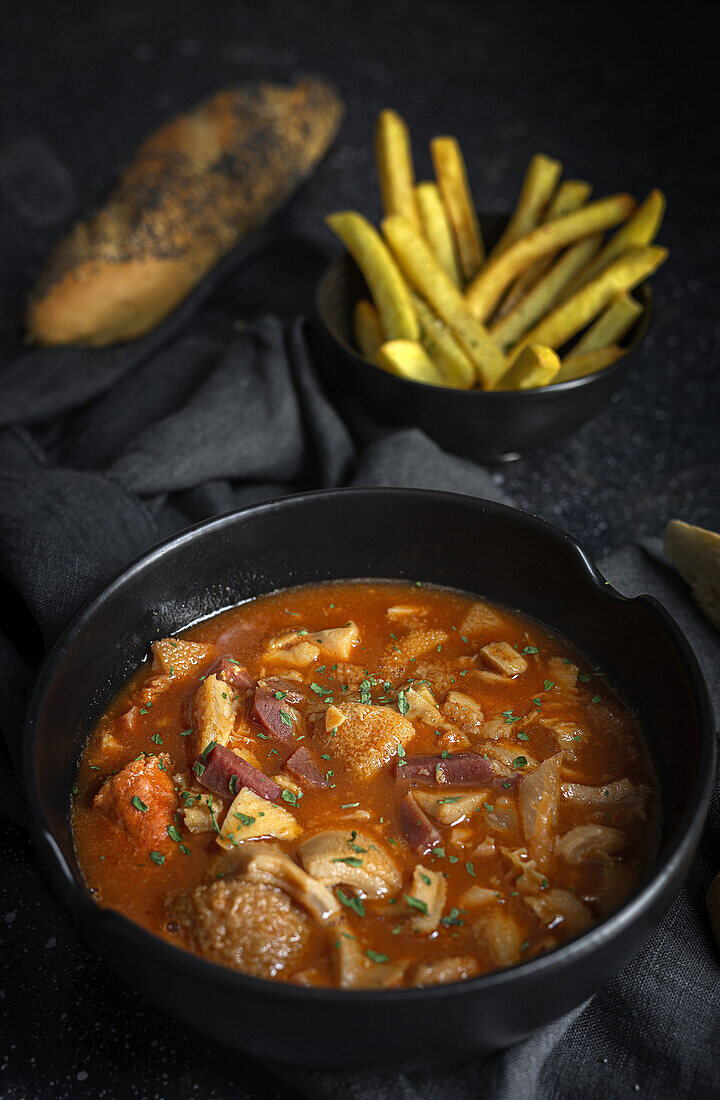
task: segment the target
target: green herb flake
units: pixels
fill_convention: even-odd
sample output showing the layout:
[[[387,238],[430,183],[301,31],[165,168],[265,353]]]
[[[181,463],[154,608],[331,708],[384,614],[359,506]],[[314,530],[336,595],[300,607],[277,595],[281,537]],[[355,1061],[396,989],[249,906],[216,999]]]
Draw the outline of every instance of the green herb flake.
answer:
[[[476,877],[476,876],[473,864],[471,861],[467,861],[465,865],[468,872],[472,877]]]
[[[409,907],[417,910],[424,914],[428,915],[428,908],[427,903],[416,897],[406,894],[404,897],[406,902]]]
[[[333,859],[332,863],[342,863],[352,867],[361,867],[363,863],[362,859],[358,857],[349,857],[338,857]]]
[[[402,688],[398,693],[398,708],[401,715],[406,716],[410,708],[405,692]]]
[[[436,800],[437,804],[441,804],[456,803],[460,800],[460,796],[449,796],[444,798]]]
[[[518,731],[517,736],[517,738],[523,741],[529,741],[529,735],[526,733],[522,731]]]
[[[150,738],[152,742],[158,745],[163,745],[163,739],[159,733],[154,733]]]
[[[131,805],[138,811],[144,813],[148,811],[149,807],[147,804],[142,801],[139,797],[135,795],[131,799]]]
[[[522,655],[534,655],[539,652],[538,647],[530,645],[527,645],[520,651]]]
[[[514,768],[522,768],[527,766],[527,760],[525,756],[519,756],[514,759],[512,763]]]
[[[281,793],[281,798],[292,805],[298,805],[298,798],[294,791],[288,790],[283,790]]]
[[[193,732],[192,728],[188,729],[187,729],[180,732],[180,736],[183,737],[190,736]]]
[[[256,819],[254,816],[245,814],[240,811],[234,811],[233,816],[239,821],[242,826],[249,826],[253,824]]]
[[[281,708],[279,712],[281,720],[286,726],[292,727],[292,720],[289,714]]]
[[[461,910],[452,907],[448,916],[440,918],[440,923],[447,927],[456,926],[465,924],[465,921],[461,919],[460,914]]]
[[[376,952],[368,947],[365,953],[368,958],[375,963],[382,964],[389,962],[389,957],[384,954]]]
[[[339,887],[336,891],[336,895],[343,905],[351,909],[360,917],[365,917],[365,909],[362,901],[359,897],[347,896]]]
[[[545,679],[544,684],[544,691],[546,692],[550,691],[551,688],[555,686],[556,682],[551,680]]]
[[[164,864],[166,857],[161,852],[154,850],[149,853],[151,860],[156,864],[160,866]]]
[[[181,834],[175,825],[170,825],[167,829],[168,834],[172,840],[178,843],[182,843],[182,836]]]

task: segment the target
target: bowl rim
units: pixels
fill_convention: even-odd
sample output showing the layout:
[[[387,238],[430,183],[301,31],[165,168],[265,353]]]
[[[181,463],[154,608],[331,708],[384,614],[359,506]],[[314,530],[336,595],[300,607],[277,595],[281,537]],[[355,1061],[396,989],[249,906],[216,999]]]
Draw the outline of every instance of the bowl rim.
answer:
[[[298,1005],[319,1000],[338,1005],[373,1003],[380,997],[384,1004],[407,1004],[421,996],[428,1005],[450,996],[472,997],[522,980],[563,973],[624,931],[658,903],[667,883],[693,855],[704,823],[713,786],[716,754],[716,735],[707,686],[696,656],[674,619],[655,598],[645,593],[628,598],[608,583],[575,538],[536,514],[485,499],[440,490],[388,487],[358,487],[315,491],[279,497],[231,511],[193,525],[157,543],[138,556],[83,604],[49,651],[39,669],[28,702],[19,758],[22,783],[29,815],[29,829],[41,863],[58,897],[83,929],[89,926],[126,942],[144,956],[147,952],[170,971],[183,971],[191,980],[220,985],[259,997],[276,998]],[[331,987],[306,987],[250,976],[204,958],[163,939],[114,910],[101,908],[92,898],[81,878],[75,875],[57,844],[34,782],[35,745],[39,712],[68,645],[78,637],[103,603],[144,570],[153,567],[172,551],[250,517],[290,508],[303,508],[309,500],[360,497],[411,498],[420,504],[431,505],[436,501],[505,517],[535,529],[558,547],[570,552],[601,596],[614,602],[641,604],[655,617],[672,642],[688,676],[697,708],[701,738],[698,776],[663,856],[644,875],[641,883],[618,909],[591,925],[589,929],[544,954],[471,979],[439,986],[373,990],[344,990]]]
[[[477,386],[471,389],[460,389],[448,386],[437,386],[391,374],[364,357],[343,336],[328,319],[322,304],[322,298],[328,282],[343,265],[350,263],[360,272],[359,268],[348,250],[338,252],[324,270],[318,282],[315,293],[315,313],[329,338],[347,355],[351,356],[354,362],[376,377],[380,375],[391,378],[397,383],[438,396],[438,391],[473,400],[517,401],[522,400],[550,400],[554,394],[559,395],[588,387],[601,380],[609,380],[628,369],[628,359],[641,346],[647,335],[653,318],[653,294],[647,280],[634,287],[632,292],[643,306],[643,311],[631,329],[634,334],[625,346],[625,354],[614,363],[578,378],[519,391],[505,390],[485,390]]]

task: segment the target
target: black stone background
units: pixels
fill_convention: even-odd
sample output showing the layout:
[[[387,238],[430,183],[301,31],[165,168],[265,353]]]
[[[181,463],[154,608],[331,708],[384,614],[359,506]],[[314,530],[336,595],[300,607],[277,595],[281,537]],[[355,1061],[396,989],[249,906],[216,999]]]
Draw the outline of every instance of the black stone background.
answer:
[[[565,527],[597,555],[642,535],[659,533],[670,516],[720,528],[718,245],[718,102],[711,30],[702,15],[708,5],[410,2],[231,2],[224,0],[77,4],[4,0],[0,7],[0,340],[16,327],[19,303],[48,246],[71,220],[99,199],[144,133],[219,86],[254,77],[281,79],[312,70],[337,80],[348,104],[347,118],[338,142],[322,168],[278,221],[278,226],[332,248],[321,218],[327,210],[355,205],[373,217],[380,213],[371,150],[373,116],[382,106],[395,105],[412,124],[419,175],[428,174],[427,140],[437,132],[454,132],[462,141],[479,209],[504,212],[512,204],[528,157],[539,149],[562,159],[568,175],[591,180],[598,195],[625,188],[642,197],[653,185],[666,191],[669,208],[661,238],[672,258],[653,280],[657,309],[652,331],[612,404],[572,437],[497,471],[496,478],[518,503]],[[5,824],[0,852],[0,1097],[276,1097],[294,1094],[249,1059],[196,1037],[133,994],[88,951],[45,887],[24,832]]]

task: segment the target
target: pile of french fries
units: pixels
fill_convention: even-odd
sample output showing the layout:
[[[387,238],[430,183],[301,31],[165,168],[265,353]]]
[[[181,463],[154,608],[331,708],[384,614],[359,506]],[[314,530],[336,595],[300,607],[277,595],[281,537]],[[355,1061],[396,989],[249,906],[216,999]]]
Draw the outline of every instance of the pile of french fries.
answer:
[[[653,244],[662,221],[666,199],[654,189],[640,205],[627,193],[590,201],[591,185],[579,180],[561,180],[562,164],[540,153],[530,160],[514,212],[498,243],[486,254],[461,150],[455,137],[438,136],[429,145],[436,181],[416,183],[409,129],[394,110],[383,110],[376,121],[375,149],[384,215],[379,231],[358,211],[332,213],[326,220],[361,269],[373,300],[359,300],[353,313],[356,346],[365,358],[397,376],[428,384],[462,389],[525,390],[583,377],[611,365],[624,354],[621,342],[643,309],[630,293],[666,260],[667,250]]]

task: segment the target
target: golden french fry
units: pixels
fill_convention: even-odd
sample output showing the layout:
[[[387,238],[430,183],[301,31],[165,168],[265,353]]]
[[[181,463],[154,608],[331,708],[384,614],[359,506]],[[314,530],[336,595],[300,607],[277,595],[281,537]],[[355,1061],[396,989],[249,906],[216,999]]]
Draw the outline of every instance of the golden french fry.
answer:
[[[415,340],[419,337],[419,326],[411,303],[409,289],[391,253],[376,230],[365,217],[354,211],[344,211],[327,216],[326,223],[344,244],[363,273],[378,312],[383,333],[388,340],[397,338]]]
[[[546,213],[542,220],[543,224],[565,215],[577,209],[587,202],[592,192],[592,186],[585,181],[572,179],[561,182],[549,204]]]
[[[573,349],[572,357],[582,354],[596,352],[619,342],[642,313],[644,308],[626,291],[617,295],[584,334]]]
[[[420,182],[415,190],[423,233],[444,270],[456,285],[461,286],[461,273],[452,228],[437,185],[432,182]]]
[[[482,322],[487,319],[510,284],[522,271],[539,258],[583,238],[612,227],[625,220],[633,210],[635,204],[631,195],[620,194],[595,201],[537,228],[513,244],[498,257],[488,261],[466,290],[466,300],[471,313]]]
[[[409,129],[403,118],[395,110],[385,109],[378,115],[375,132],[375,151],[383,208],[386,214],[400,214],[408,218],[415,227],[420,229],[420,221],[414,188],[415,180]]]
[[[445,380],[445,384],[457,388],[470,389],[476,384],[477,376],[473,364],[461,348],[451,333],[442,322],[419,296],[412,294],[412,299],[420,327],[422,344],[428,355],[437,366]]]
[[[400,339],[387,342],[382,345],[378,352],[378,365],[390,373],[402,378],[431,385],[442,386],[446,384],[437,367],[428,356],[422,346],[418,343],[413,341]]]
[[[601,246],[602,234],[596,234],[577,243],[555,260],[548,272],[544,274],[507,315],[490,326],[489,331],[503,351],[507,351],[558,302],[567,284],[581,268],[585,267]]]
[[[572,380],[583,377],[605,368],[620,359],[625,353],[624,349],[617,345],[614,345],[581,354],[573,354],[563,359],[559,371],[552,381],[556,383]]]
[[[468,310],[462,294],[450,279],[435,258],[426,242],[405,218],[395,215],[384,219],[381,228],[406,278],[444,322],[473,364],[483,388],[490,388],[507,369],[507,362],[497,345],[482,325],[474,319]]]
[[[541,343],[557,349],[588,324],[619,293],[633,288],[655,271],[667,257],[667,250],[657,246],[632,249],[611,263],[609,267],[569,299],[559,305],[526,335],[516,351],[532,343]]]
[[[468,180],[464,159],[457,139],[450,136],[440,136],[433,139],[430,145],[431,155],[440,192],[453,229],[462,272],[466,280],[471,279],[480,268],[484,260],[484,247]]]
[[[653,242],[661,225],[666,205],[665,197],[661,191],[654,189],[647,197],[625,224],[621,226],[586,270],[581,272],[569,287],[567,293],[571,294],[594,278],[616,258],[630,248],[648,246]]]
[[[493,320],[499,321],[514,309],[531,288],[552,265],[557,253],[551,253],[537,260],[521,274],[512,286],[496,311]],[[577,209],[587,201],[592,191],[591,185],[583,181],[575,180],[568,180],[561,183],[551,201],[541,223],[545,224]]]
[[[555,351],[542,345],[534,344],[526,347],[494,387],[495,391],[514,390],[525,390],[547,385],[554,381],[561,367],[560,359]]]
[[[536,154],[531,160],[526,171],[517,205],[504,232],[490,255],[490,259],[500,256],[513,242],[526,235],[544,220],[543,216],[555,190],[562,171],[561,163],[542,154]]]
[[[366,358],[374,363],[380,346],[385,340],[377,310],[371,302],[363,299],[356,303],[353,316],[355,338],[357,347]]]

